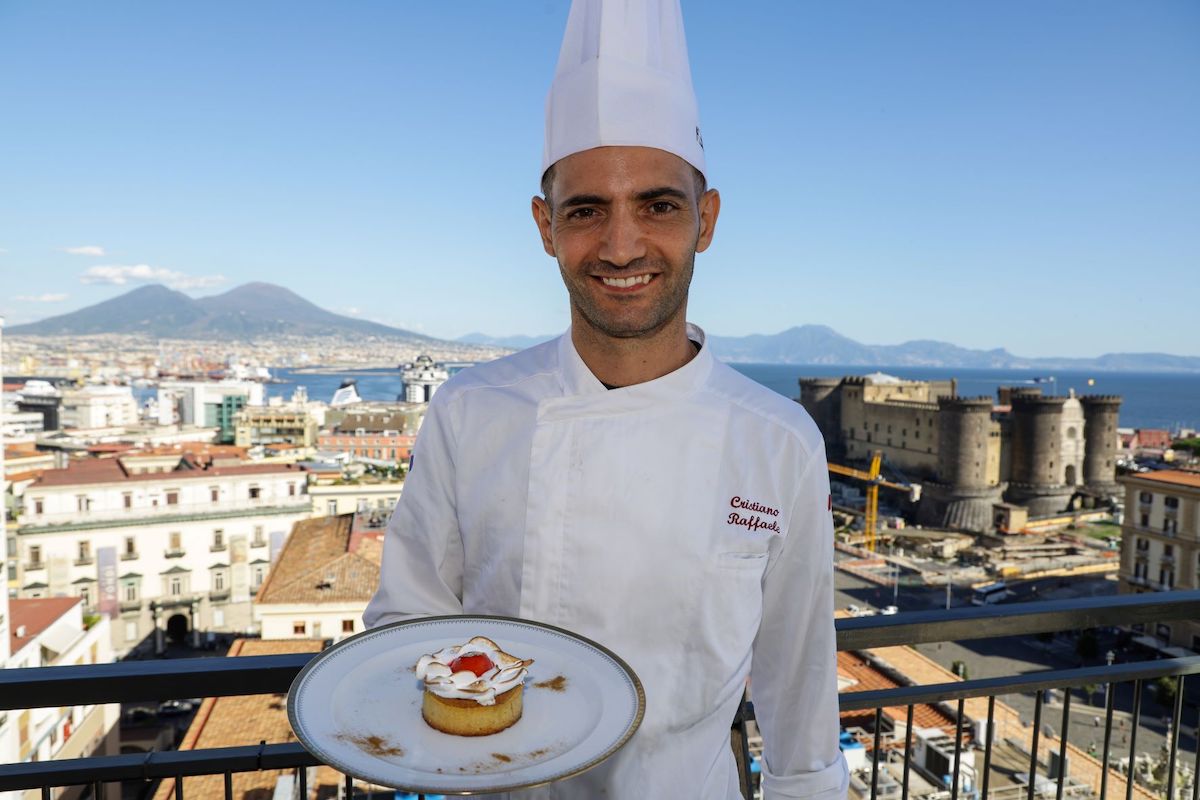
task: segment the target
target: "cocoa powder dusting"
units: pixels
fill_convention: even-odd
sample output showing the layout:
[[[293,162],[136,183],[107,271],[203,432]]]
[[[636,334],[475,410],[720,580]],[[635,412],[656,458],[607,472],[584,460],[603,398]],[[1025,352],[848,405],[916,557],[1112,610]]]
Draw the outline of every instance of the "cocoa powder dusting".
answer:
[[[374,735],[357,736],[346,734],[339,734],[337,739],[350,742],[369,754],[375,756],[402,756],[406,753],[403,748],[389,744],[388,740],[382,737]]]
[[[559,675],[553,678],[533,684],[534,688],[540,688],[549,689],[553,691],[562,692],[566,689],[567,680],[564,675]]]
[[[505,763],[509,763],[512,761],[512,757],[504,754],[498,753],[492,753],[491,756],[496,760]]]

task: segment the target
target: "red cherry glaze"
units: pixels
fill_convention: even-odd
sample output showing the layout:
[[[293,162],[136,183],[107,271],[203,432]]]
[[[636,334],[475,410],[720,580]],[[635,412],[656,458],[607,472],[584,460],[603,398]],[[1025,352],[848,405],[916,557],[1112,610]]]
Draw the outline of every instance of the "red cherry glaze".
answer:
[[[461,671],[468,670],[475,674],[478,678],[495,666],[488,656],[480,652],[470,652],[459,655],[449,665],[451,670],[456,673]]]

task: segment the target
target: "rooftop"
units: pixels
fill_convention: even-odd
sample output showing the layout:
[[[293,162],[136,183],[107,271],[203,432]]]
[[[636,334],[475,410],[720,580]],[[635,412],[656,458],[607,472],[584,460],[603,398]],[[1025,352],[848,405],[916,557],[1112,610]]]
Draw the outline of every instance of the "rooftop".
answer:
[[[296,741],[287,718],[285,693],[276,694],[207,698],[203,701],[178,750],[229,747],[264,741],[270,744]],[[323,643],[316,640],[236,640],[228,653],[228,657],[320,652]],[[293,771],[291,769],[233,773],[233,798],[271,798],[278,778]],[[223,776],[218,774],[184,778],[183,796],[191,800],[225,800]],[[320,767],[316,777],[317,798],[336,795],[339,775],[328,767]],[[154,796],[155,800],[171,800],[174,796],[174,779],[163,780]]]
[[[352,535],[354,514],[302,520],[296,523],[266,581],[255,598],[255,604],[366,601],[372,597],[378,584],[382,550],[378,538]]]
[[[47,487],[136,482],[173,481],[244,475],[262,475],[288,473],[300,474],[304,471],[294,465],[270,464],[206,467],[182,458],[178,467],[168,472],[135,474],[126,468],[117,457],[71,461],[65,469],[48,470],[35,482],[34,487]]]
[[[1195,472],[1179,470],[1164,470],[1155,472],[1134,474],[1122,476],[1121,480],[1127,482],[1147,482],[1155,484],[1164,484],[1182,487],[1200,489],[1200,472]]]
[[[10,631],[10,652],[15,654],[82,601],[77,597],[56,597],[37,599],[9,599]],[[17,635],[23,627],[23,635]]]

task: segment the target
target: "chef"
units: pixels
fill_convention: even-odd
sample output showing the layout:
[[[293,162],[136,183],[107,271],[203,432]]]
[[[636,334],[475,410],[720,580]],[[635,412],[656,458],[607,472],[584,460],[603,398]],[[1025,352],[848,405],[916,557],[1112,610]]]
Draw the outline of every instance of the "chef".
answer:
[[[716,361],[701,329],[685,321],[694,257],[711,243],[720,207],[719,194],[706,186],[704,152],[678,0],[574,0],[547,104],[542,190],[531,206],[543,247],[556,260],[570,300],[571,328],[556,340],[455,375],[430,401],[402,496],[387,529],[379,589],[363,617],[369,627],[419,616],[465,613],[516,616],[569,629],[607,646],[627,661],[644,683],[646,718],[632,740],[609,760],[577,777],[512,795],[523,798],[674,798],[724,800],[741,797],[729,730],[749,677],[764,745],[763,784],[766,798],[843,798],[849,779],[838,746],[837,682],[832,597],[833,534],[822,436],[801,407]]]

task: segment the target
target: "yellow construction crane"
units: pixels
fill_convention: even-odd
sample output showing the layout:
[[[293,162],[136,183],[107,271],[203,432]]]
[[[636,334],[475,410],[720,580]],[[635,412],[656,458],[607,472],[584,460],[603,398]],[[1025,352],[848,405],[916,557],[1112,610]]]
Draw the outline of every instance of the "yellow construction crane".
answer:
[[[866,482],[866,506],[864,516],[864,528],[867,549],[871,552],[875,551],[878,522],[878,491],[881,486],[909,493],[911,501],[916,502],[920,497],[920,485],[885,480],[881,475],[882,452],[877,450],[873,452],[869,468],[865,471],[855,468],[832,463],[828,464],[829,471],[834,474]]]

